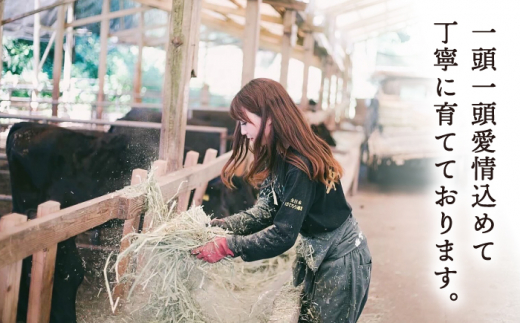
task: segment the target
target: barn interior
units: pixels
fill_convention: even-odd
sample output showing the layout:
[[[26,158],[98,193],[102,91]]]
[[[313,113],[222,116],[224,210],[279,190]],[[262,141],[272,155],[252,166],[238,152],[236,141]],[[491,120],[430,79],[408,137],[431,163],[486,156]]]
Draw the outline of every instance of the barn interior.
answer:
[[[261,77],[273,79],[281,83],[307,118],[316,134],[328,142],[344,170],[342,185],[348,199],[354,199],[366,189],[372,194],[375,186],[385,192],[389,185],[408,176],[414,188],[426,181],[422,166],[436,151],[414,151],[424,144],[419,134],[411,145],[408,140],[415,128],[431,121],[398,109],[376,110],[376,95],[386,83],[387,96],[396,95],[396,101],[430,95],[434,88],[414,68],[423,63],[421,50],[414,45],[419,37],[416,27],[419,17],[411,0],[89,0],[38,0],[22,2],[6,0],[0,2],[1,42],[0,61],[2,65],[0,97],[0,217],[13,212],[11,182],[6,149],[8,134],[14,124],[24,121],[54,125],[74,131],[92,131],[125,134],[139,147],[148,146],[139,141],[143,136],[155,143],[149,163],[160,160],[167,174],[194,169],[190,176],[196,177],[183,202],[185,209],[197,199],[214,213],[222,206],[210,206],[212,193],[222,200],[223,193],[211,181],[218,176],[231,148],[235,123],[229,116],[229,105],[235,94],[252,79]],[[102,272],[108,253],[122,251],[123,224],[136,219],[120,218],[120,225],[91,230],[111,217],[106,216],[78,229],[76,241],[86,268],[85,280],[79,290],[76,302],[78,322],[118,321],[117,315],[111,314]],[[43,248],[35,242],[27,251],[20,247],[11,260],[5,260],[0,266],[8,265]],[[361,318],[360,322],[380,322],[380,310],[376,301]],[[383,126],[387,129],[405,130],[403,135],[389,139],[381,134]],[[0,242],[9,251],[15,243],[2,235]],[[290,311],[277,321],[294,322],[294,311]],[[75,206],[62,203],[61,208],[65,217],[73,215],[67,209]],[[49,307],[50,298],[38,304],[44,313]],[[121,187],[135,183],[129,172]],[[66,238],[61,237],[47,243],[52,246]],[[79,206],[95,200],[78,200]],[[58,223],[49,222],[49,231]],[[380,137],[394,141],[381,143]],[[235,211],[221,211],[229,215]],[[275,302],[273,317],[277,315]]]

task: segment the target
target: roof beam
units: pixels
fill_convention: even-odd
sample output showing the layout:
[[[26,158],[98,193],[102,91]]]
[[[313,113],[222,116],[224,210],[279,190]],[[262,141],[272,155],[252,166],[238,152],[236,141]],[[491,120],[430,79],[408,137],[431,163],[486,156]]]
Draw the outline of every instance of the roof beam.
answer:
[[[108,14],[103,14],[85,18],[76,20],[70,23],[66,23],[66,27],[75,27],[87,25],[93,23],[100,22],[106,19],[111,20],[109,19],[119,18],[125,16],[131,15],[149,10],[149,7],[144,6],[141,7],[126,9],[113,12],[109,12]]]
[[[234,8],[216,5],[212,3],[204,2],[203,3],[203,9],[211,10],[220,14],[225,15],[231,14],[243,17],[245,17],[245,13],[246,13],[245,9],[241,8]],[[261,20],[266,22],[270,22],[280,24],[284,23],[283,22],[282,18],[269,15],[262,14],[261,16]]]
[[[272,6],[281,7],[298,11],[305,11],[307,4],[304,2],[292,0],[264,0],[263,3],[266,3],[272,5]]]

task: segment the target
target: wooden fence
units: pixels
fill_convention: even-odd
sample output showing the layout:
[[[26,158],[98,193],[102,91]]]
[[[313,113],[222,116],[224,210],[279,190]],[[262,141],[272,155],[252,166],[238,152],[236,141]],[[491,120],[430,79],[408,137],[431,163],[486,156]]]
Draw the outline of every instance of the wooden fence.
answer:
[[[21,260],[31,255],[42,260],[39,266],[33,266],[31,280],[29,306],[28,312],[32,322],[44,323],[49,321],[56,244],[113,219],[125,219],[123,235],[135,230],[137,221],[142,213],[145,202],[145,192],[130,193],[124,189],[60,210],[58,202],[48,201],[38,206],[38,215],[36,219],[26,222],[26,215],[10,214],[0,218],[0,290],[0,321],[4,323],[15,323],[21,271]],[[165,175],[166,161],[156,161],[153,166],[163,199],[167,200],[179,193],[179,206],[181,210],[188,208],[188,200],[191,190],[195,189],[193,205],[200,205],[208,182],[219,175],[224,165],[231,156],[231,151],[217,158],[217,150],[207,149],[203,164],[196,164],[198,153],[189,152],[185,162],[185,168]],[[134,170],[132,184],[139,183],[147,173],[143,170]],[[118,286],[115,291],[119,297],[125,296],[125,286]],[[149,227],[150,219],[144,218],[143,230]],[[120,267],[117,271],[123,271],[125,267]],[[124,243],[120,248],[125,249]]]

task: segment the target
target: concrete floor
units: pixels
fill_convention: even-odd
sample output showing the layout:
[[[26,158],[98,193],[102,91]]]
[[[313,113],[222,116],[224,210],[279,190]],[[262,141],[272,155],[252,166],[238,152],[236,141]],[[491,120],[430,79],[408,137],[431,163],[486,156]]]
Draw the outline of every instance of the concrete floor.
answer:
[[[373,258],[373,268],[369,299],[358,323],[441,323],[520,322],[520,271],[511,252],[515,248],[510,248],[508,257],[496,257],[487,263],[482,260],[472,261],[462,260],[455,264],[460,272],[451,279],[453,284],[442,290],[438,288],[442,285],[440,276],[435,276],[433,272],[443,269],[445,263],[440,262],[438,258],[440,254],[435,244],[443,241],[444,237],[440,235],[440,222],[432,222],[431,218],[437,214],[432,196],[433,190],[425,184],[404,183],[401,178],[385,185],[361,182],[358,194],[348,199],[357,219],[368,240]],[[459,299],[454,302],[448,298],[451,292],[457,292]]]

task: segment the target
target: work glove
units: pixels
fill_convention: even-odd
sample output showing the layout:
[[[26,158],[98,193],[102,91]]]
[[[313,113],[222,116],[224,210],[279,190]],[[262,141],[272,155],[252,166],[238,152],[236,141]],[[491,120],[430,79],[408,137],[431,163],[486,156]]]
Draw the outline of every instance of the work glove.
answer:
[[[202,246],[197,248],[191,251],[192,254],[198,256],[196,257],[210,263],[214,263],[219,261],[227,256],[234,256],[234,254],[229,248],[225,237],[218,237]]]

